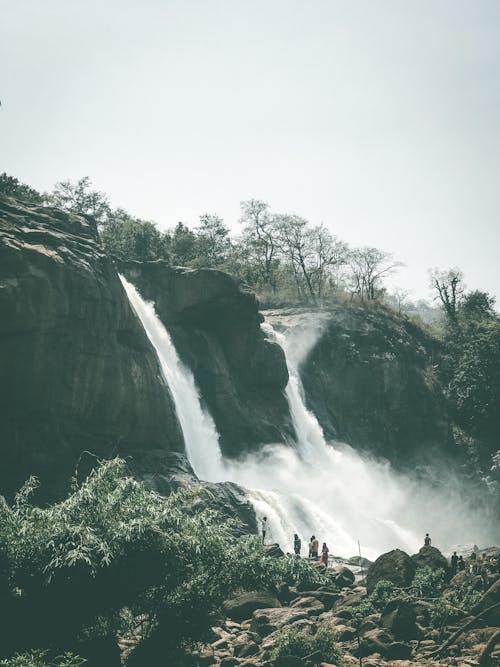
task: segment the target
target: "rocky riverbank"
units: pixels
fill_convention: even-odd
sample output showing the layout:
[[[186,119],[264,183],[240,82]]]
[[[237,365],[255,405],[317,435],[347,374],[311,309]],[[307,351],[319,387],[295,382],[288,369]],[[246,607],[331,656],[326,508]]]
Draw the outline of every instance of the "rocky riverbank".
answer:
[[[451,578],[446,560],[436,548],[424,548],[412,557],[398,550],[383,555],[368,568],[367,578],[358,583],[348,565],[338,565],[326,572],[326,582],[305,590],[299,585],[294,587],[285,584],[277,591],[257,591],[240,595],[224,603],[225,617],[218,627],[213,627],[213,641],[200,649],[193,657],[193,665],[200,667],[301,667],[379,666],[408,667],[427,665],[445,665],[465,667],[500,664],[500,646],[496,648],[496,635],[500,621],[500,580],[492,565],[483,577],[462,572]],[[321,630],[331,632],[342,658],[333,663],[325,661],[319,651],[308,656],[278,653],[284,637],[290,634],[313,637]],[[428,578],[444,566],[444,586],[438,596],[431,595],[428,590],[418,591],[415,583],[415,573],[425,560]],[[498,562],[500,548],[488,552],[488,563],[493,556]],[[477,602],[459,601],[465,590]],[[491,649],[489,657],[484,653]]]

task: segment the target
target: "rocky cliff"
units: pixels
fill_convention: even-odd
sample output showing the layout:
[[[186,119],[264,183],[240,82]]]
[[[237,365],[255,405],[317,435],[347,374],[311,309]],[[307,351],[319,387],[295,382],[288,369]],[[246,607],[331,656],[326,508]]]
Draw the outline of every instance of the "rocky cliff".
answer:
[[[163,380],[156,356],[139,322],[131,309],[113,264],[99,249],[96,226],[91,220],[47,207],[28,206],[9,199],[0,199],[0,397],[2,416],[0,423],[0,493],[11,494],[31,473],[39,476],[52,496],[57,496],[69,479],[82,452],[86,450],[100,457],[128,456],[133,470],[150,476],[151,482],[161,487],[161,475],[170,469],[172,453],[184,453],[184,443],[168,388]],[[91,457],[85,456],[79,468],[84,472]]]
[[[223,272],[207,269],[172,268],[162,261],[151,262],[129,262],[120,265],[120,269],[131,282],[135,284],[146,299],[154,302],[159,316],[170,333],[181,358],[192,370],[201,394],[213,417],[220,435],[220,446],[226,456],[235,457],[269,443],[282,442],[294,435],[287,404],[283,391],[288,381],[288,372],[283,351],[276,343],[267,339],[259,326],[262,320],[255,295],[246,287]]]
[[[408,320],[394,315],[381,309],[372,310],[347,304],[335,307],[326,312],[274,311],[264,313],[276,328],[286,329],[291,327],[311,333],[311,327],[318,329],[315,341],[300,370],[308,407],[314,412],[329,439],[344,441],[355,447],[389,459],[395,466],[424,462],[456,453],[452,448],[450,426],[442,390],[437,380],[434,365],[438,359],[439,352],[437,342]]]

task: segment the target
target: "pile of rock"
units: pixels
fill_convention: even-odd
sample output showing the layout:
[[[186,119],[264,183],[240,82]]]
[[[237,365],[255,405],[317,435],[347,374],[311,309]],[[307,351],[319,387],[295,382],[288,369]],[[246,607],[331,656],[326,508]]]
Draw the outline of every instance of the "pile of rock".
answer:
[[[421,560],[438,567],[442,557],[437,550],[412,557],[397,549],[381,556],[369,567],[366,582],[367,586],[356,583],[354,575],[347,566],[339,566],[332,573],[327,584],[304,588],[284,585],[277,592],[256,591],[239,595],[225,602],[226,620],[218,627],[213,628],[214,640],[195,654],[195,664],[201,667],[310,667],[318,665],[331,667],[314,655],[304,658],[293,656],[272,660],[273,650],[285,630],[295,630],[314,635],[319,628],[327,627],[331,629],[339,646],[345,666],[362,664],[366,667],[385,665],[408,667],[419,665],[476,665],[488,641],[498,629],[488,625],[489,619],[470,628],[440,654],[439,649],[459,626],[448,625],[439,630],[430,626],[432,602],[425,600],[410,600],[404,597],[391,601],[382,612],[360,617],[356,612],[356,608],[381,579],[390,580],[403,588],[408,586]],[[497,599],[499,583],[485,595],[485,604]],[[491,659],[498,660],[500,652],[493,652]],[[459,620],[461,626],[469,619]]]

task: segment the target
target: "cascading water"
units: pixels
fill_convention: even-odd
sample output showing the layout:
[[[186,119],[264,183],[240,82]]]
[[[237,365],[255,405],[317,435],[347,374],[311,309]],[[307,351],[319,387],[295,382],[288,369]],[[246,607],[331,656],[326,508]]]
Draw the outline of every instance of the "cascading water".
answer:
[[[316,418],[306,407],[299,372],[300,365],[321,334],[323,320],[309,321],[307,329],[275,332],[269,324],[262,325],[265,333],[279,342],[285,351],[290,377],[286,394],[296,434],[296,448],[279,444],[265,446],[260,452],[238,462],[225,459],[221,456],[215,424],[203,406],[191,371],[182,364],[168,333],[155,312],[153,304],[145,302],[134,287],[122,277],[122,281],[129,299],[157,352],[163,373],[171,391],[185,439],[187,454],[198,478],[210,481],[232,481],[246,487],[258,517],[267,516],[269,529],[268,538],[279,543],[284,550],[292,552],[293,534],[298,533],[304,546],[313,532],[322,541],[327,542],[331,553],[346,557],[358,554],[358,540],[364,555],[370,559],[396,546],[414,553],[422,542],[422,535],[430,530],[443,548],[472,539],[487,542],[488,531],[482,519],[463,506],[458,486],[453,488],[447,479],[444,492],[426,487],[406,476],[397,475],[387,463],[366,459],[350,447],[337,443],[326,443],[323,432]],[[484,527],[483,533],[478,535],[478,527]]]
[[[202,406],[192,373],[181,362],[168,332],[156,314],[153,304],[144,301],[135,287],[122,276],[120,278],[130,303],[141,321],[150,341],[157,352],[163,374],[172,394],[177,414],[184,436],[187,454],[194,471],[199,478],[209,481],[220,481],[222,462],[219,446],[217,429],[210,415]]]

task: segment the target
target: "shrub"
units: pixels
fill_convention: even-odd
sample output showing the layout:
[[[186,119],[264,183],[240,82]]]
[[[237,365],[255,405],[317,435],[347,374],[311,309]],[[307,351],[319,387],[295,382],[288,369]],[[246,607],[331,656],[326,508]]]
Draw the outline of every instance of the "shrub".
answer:
[[[335,639],[333,630],[329,628],[320,628],[315,635],[311,635],[303,631],[289,630],[282,633],[275,646],[272,653],[272,659],[276,659],[280,657],[291,656],[304,658],[314,653],[318,652],[318,659],[315,664],[322,662],[334,662],[338,665],[342,664],[341,654]]]
[[[295,581],[304,576],[317,581],[319,576],[309,564],[293,558],[272,559],[266,557],[261,544],[255,537],[235,538],[232,522],[222,521],[215,511],[199,508],[200,489],[181,490],[166,499],[129,476],[122,460],[102,462],[81,485],[74,484],[72,493],[63,501],[42,509],[30,504],[30,497],[37,484],[35,479],[29,480],[17,495],[11,507],[0,496],[0,593],[0,615],[4,620],[2,650],[3,656],[27,649],[76,646],[80,640],[113,635],[138,615],[147,617],[148,635],[161,637],[163,652],[206,637],[222,606],[223,600],[238,590],[273,586],[285,579]]]
[[[445,571],[441,568],[435,570],[428,566],[424,566],[417,569],[410,588],[410,594],[417,598],[437,597],[441,594],[445,586]]]
[[[376,585],[371,594],[361,600],[356,604],[351,607],[352,613],[360,615],[364,617],[374,613],[381,612],[387,605],[391,601],[395,599],[400,599],[408,597],[391,582],[386,580],[380,580]]]
[[[69,652],[50,658],[48,651],[37,650],[24,653],[19,653],[8,659],[0,661],[0,667],[81,667],[86,661],[84,659]]]

